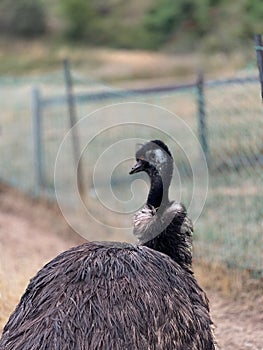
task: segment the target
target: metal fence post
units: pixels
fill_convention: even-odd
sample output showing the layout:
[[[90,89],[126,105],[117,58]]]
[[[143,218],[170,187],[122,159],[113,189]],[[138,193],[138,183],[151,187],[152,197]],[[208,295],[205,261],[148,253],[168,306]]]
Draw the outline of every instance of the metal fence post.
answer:
[[[198,71],[197,78],[197,83],[196,85],[197,89],[197,93],[198,115],[198,124],[199,138],[201,145],[203,151],[206,158],[207,163],[209,166],[209,149],[207,137],[207,133],[206,116],[205,110],[204,89],[204,78],[203,73],[202,71]]]
[[[259,71],[259,75],[261,87],[261,97],[263,102],[263,52],[262,39],[261,35],[258,34],[254,36],[255,48],[256,49],[257,61]]]
[[[77,184],[80,195],[83,198],[85,195],[85,189],[83,171],[82,166],[82,162],[80,156],[81,155],[80,150],[80,144],[78,130],[75,125],[77,121],[77,116],[75,100],[73,90],[73,83],[70,70],[70,65],[68,60],[64,58],[63,62],[65,79],[66,89],[66,93],[68,106],[69,116],[69,122],[72,135],[72,143],[73,149],[74,165],[77,169]]]
[[[36,180],[36,192],[39,192],[44,185],[43,159],[42,140],[42,134],[41,101],[40,92],[37,87],[33,87],[31,96],[32,100],[32,122],[33,136],[34,158],[34,168]]]

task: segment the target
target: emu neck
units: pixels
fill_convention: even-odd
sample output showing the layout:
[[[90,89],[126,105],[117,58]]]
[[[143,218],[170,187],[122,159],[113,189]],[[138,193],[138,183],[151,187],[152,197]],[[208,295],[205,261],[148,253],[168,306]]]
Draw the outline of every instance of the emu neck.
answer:
[[[166,181],[163,181],[162,177],[156,172],[153,176],[150,176],[150,189],[147,201],[147,205],[152,206],[156,209],[160,208],[160,207],[165,205],[169,202],[168,195],[169,187],[170,183]]]

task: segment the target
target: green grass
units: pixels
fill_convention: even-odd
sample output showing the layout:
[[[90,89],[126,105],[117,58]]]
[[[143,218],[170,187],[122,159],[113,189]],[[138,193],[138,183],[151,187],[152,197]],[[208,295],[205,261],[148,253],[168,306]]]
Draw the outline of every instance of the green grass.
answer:
[[[224,264],[230,267],[246,269],[262,273],[263,264],[262,255],[263,239],[262,235],[263,219],[263,200],[261,194],[261,190],[263,185],[262,166],[256,164],[252,167],[244,167],[237,171],[233,169],[226,170],[219,172],[213,171],[209,177],[209,190],[204,209],[195,226],[194,244],[196,257],[204,259],[214,263]],[[186,183],[187,188],[191,185]],[[187,204],[187,196],[185,201]]]

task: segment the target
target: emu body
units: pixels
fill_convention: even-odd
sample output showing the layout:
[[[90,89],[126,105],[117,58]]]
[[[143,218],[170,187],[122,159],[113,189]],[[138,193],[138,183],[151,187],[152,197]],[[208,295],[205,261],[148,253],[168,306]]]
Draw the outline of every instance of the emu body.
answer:
[[[141,349],[214,350],[210,326],[210,319],[207,306],[207,301],[203,292],[198,286],[193,276],[189,274],[167,256],[146,247],[117,243],[98,243],[94,242],[83,245],[64,252],[49,263],[32,279],[14,312],[5,327],[0,343],[0,350],[106,350]]]
[[[93,242],[69,250],[61,254],[41,269],[31,281],[14,312],[5,327],[0,342],[0,350],[178,350],[215,350],[208,301],[205,294],[196,282],[191,267],[192,259],[191,248],[192,224],[183,205],[169,200],[168,193],[172,175],[173,165],[172,156],[166,145],[156,140],[144,145],[136,154],[137,162],[131,172],[146,171],[152,181],[146,205],[134,217],[134,234],[139,238],[139,246],[125,243]]]

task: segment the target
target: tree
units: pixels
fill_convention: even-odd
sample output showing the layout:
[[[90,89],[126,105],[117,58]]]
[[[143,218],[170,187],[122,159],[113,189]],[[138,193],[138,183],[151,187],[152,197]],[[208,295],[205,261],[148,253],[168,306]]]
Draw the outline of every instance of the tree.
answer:
[[[96,13],[95,9],[94,2],[89,0],[60,0],[61,8],[62,13],[66,21],[67,28],[66,31],[68,36],[72,38],[76,38],[80,39],[88,36],[93,35],[92,30],[95,18]]]
[[[154,43],[158,46],[166,41],[170,35],[180,29],[183,25],[188,24],[188,31],[194,31],[195,33],[200,35],[206,32],[210,22],[209,10],[211,5],[209,0],[158,0],[145,16],[144,24],[146,29],[150,34]]]

